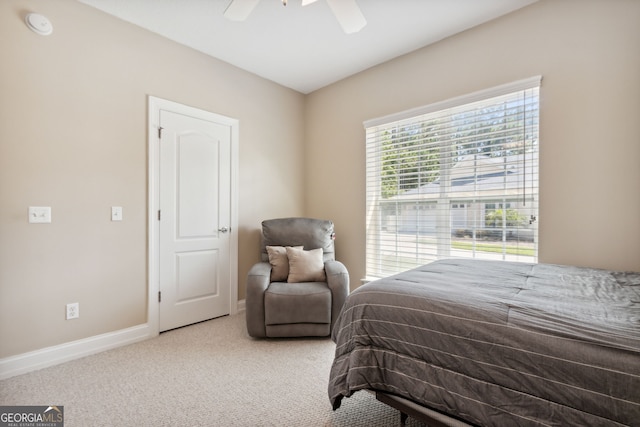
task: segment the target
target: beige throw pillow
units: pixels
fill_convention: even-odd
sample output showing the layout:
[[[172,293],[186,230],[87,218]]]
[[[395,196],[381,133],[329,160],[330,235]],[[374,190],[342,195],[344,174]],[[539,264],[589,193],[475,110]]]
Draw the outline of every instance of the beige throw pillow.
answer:
[[[298,248],[286,247],[287,256],[289,261],[289,272],[288,283],[301,282],[321,282],[326,281],[326,277],[324,269],[323,252],[322,248],[315,249],[307,251]]]
[[[284,246],[266,246],[269,261],[272,267],[270,282],[286,282],[289,274],[289,262],[286,250]],[[296,246],[295,248],[302,250],[304,246]]]

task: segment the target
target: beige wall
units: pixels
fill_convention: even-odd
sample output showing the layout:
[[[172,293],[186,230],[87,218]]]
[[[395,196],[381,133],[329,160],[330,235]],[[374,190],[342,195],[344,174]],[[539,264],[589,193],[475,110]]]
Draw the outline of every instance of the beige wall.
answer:
[[[544,262],[640,271],[640,134],[637,127],[640,114],[640,3],[636,0],[542,0],[526,8],[369,70],[313,93],[307,97],[306,136],[307,193],[306,212],[315,216],[333,218],[337,228],[336,254],[349,268],[353,288],[359,285],[365,270],[365,151],[363,121],[536,75],[542,75],[540,131],[540,169],[539,260]]]
[[[147,100],[148,94],[240,119],[239,209],[239,299],[244,298],[244,278],[251,264],[258,259],[258,230],[262,218],[303,214],[303,156],[304,96],[138,28],[75,1],[63,0],[34,1],[3,0],[0,4],[0,358],[145,323],[147,319]],[[55,26],[52,36],[37,36],[26,27],[23,20],[27,12],[45,13]],[[52,206],[52,224],[27,224],[28,206]],[[80,302],[80,319],[64,321],[65,303]],[[124,222],[110,222],[110,206],[123,206]]]

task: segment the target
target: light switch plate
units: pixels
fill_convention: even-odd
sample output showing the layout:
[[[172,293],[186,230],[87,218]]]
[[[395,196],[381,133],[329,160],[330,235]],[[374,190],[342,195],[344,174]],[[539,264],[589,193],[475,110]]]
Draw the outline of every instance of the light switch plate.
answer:
[[[29,223],[51,223],[51,207],[29,207]]]
[[[122,221],[123,218],[122,207],[117,206],[113,206],[111,209],[111,220],[114,221]]]

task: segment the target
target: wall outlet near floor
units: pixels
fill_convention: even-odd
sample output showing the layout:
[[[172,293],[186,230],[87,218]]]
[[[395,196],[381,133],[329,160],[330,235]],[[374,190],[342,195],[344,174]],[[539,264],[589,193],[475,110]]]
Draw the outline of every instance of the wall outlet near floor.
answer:
[[[66,320],[74,319],[79,317],[79,303],[71,303],[66,305]]]

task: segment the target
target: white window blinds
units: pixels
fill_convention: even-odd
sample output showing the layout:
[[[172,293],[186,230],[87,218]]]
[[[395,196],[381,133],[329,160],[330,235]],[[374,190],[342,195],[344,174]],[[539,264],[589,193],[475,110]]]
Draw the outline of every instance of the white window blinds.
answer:
[[[367,213],[366,272],[368,277],[384,277],[442,258],[459,257],[537,262],[538,172],[538,115],[540,77],[536,77],[390,116],[365,122],[366,134],[366,189]]]

